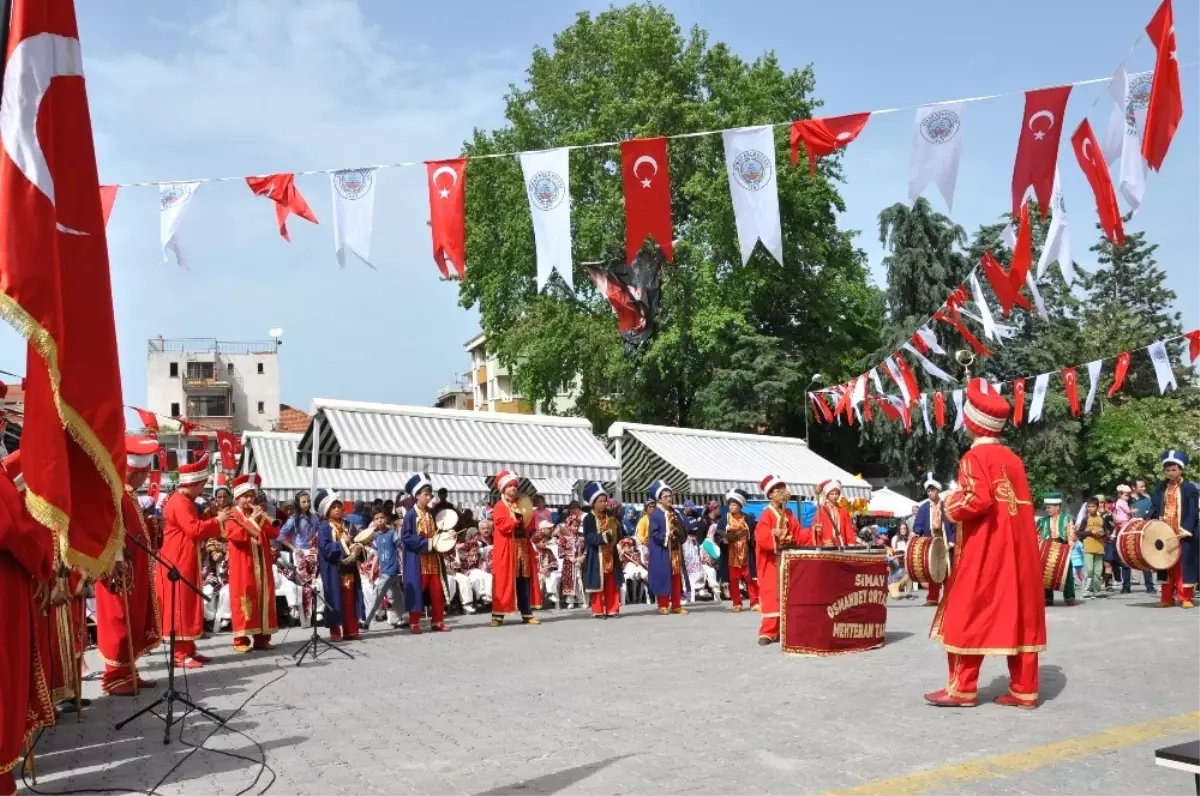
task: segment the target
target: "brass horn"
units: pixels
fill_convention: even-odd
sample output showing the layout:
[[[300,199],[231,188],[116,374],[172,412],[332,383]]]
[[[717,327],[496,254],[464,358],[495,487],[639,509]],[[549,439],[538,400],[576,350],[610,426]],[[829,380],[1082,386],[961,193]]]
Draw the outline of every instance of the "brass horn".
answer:
[[[976,359],[976,355],[971,349],[958,349],[954,356],[956,361],[963,369],[965,377],[969,378],[970,374],[970,368]]]

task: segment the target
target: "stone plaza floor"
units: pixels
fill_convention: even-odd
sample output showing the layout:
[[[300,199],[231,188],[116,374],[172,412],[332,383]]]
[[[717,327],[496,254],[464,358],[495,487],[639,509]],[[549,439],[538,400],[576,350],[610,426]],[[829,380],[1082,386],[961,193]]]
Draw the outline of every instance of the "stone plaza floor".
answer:
[[[225,730],[193,713],[182,728],[184,742],[163,746],[163,724],[147,716],[116,732],[113,723],[150,701],[165,685],[164,653],[153,654],[147,673],[160,687],[134,699],[99,698],[97,683],[86,683],[85,694],[95,700],[81,722],[68,715],[37,744],[38,793],[96,789],[219,794],[590,793],[1192,793],[1191,776],[1154,766],[1153,749],[1200,737],[1200,611],[1154,610],[1153,597],[1142,592],[1048,609],[1049,649],[1040,660],[1042,705],[1036,712],[1005,709],[989,703],[1007,687],[1003,659],[985,662],[979,708],[954,710],[925,707],[920,695],[945,683],[944,653],[926,637],[933,610],[914,600],[890,604],[886,647],[862,654],[821,658],[792,657],[755,643],[759,615],[701,602],[686,616],[660,617],[648,606],[629,606],[619,620],[594,620],[583,610],[541,612],[542,626],[487,627],[487,616],[452,617],[453,633],[412,636],[381,623],[363,641],[347,645],[355,660],[329,652],[297,669],[290,656],[309,633],[297,628],[276,635],[279,651],[237,656],[223,633],[201,644],[215,662],[185,679],[190,696],[223,715],[236,711]]]

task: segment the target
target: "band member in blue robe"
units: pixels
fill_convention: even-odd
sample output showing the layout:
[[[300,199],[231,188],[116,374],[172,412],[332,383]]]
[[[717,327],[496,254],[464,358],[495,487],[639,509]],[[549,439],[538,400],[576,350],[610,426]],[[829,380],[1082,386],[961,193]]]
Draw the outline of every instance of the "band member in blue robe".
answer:
[[[609,515],[608,494],[600,482],[590,482],[583,488],[583,498],[591,510],[583,517],[582,528],[586,547],[583,571],[584,590],[589,594],[593,616],[597,618],[615,617],[619,615],[621,590],[623,586],[623,570],[617,545],[622,537],[621,525],[617,517]]]
[[[1167,523],[1177,533],[1180,546],[1180,558],[1167,572],[1167,581],[1163,583],[1159,607],[1173,607],[1177,594],[1181,607],[1189,609],[1194,606],[1194,594],[1200,575],[1200,542],[1196,539],[1200,529],[1198,498],[1200,491],[1194,483],[1184,480],[1183,474],[1189,460],[1187,453],[1180,450],[1168,450],[1161,457],[1165,480],[1156,484],[1152,497],[1150,517]]]
[[[421,633],[420,623],[426,604],[426,594],[431,615],[431,629],[435,632],[447,632],[451,629],[444,622],[448,580],[444,558],[432,545],[438,532],[429,506],[432,495],[432,484],[427,473],[414,473],[406,482],[406,490],[414,499],[414,506],[405,514],[401,534],[401,542],[403,549],[403,572],[405,603],[409,611],[409,622],[411,633]]]
[[[691,587],[683,561],[682,547],[686,535],[684,518],[672,503],[673,496],[669,486],[661,480],[650,485],[650,495],[658,504],[650,516],[649,570],[648,577],[651,591],[656,595],[659,614],[687,614],[688,610],[681,606],[682,594]]]
[[[929,473],[924,484],[928,498],[919,505],[914,521],[913,531],[916,536],[933,536],[933,530],[940,526],[948,549],[954,545],[954,524],[945,517],[940,495],[942,485]],[[941,591],[941,584],[923,584],[928,590],[925,605],[935,605],[939,602]]]
[[[365,555],[364,547],[353,542],[354,530],[342,517],[342,502],[335,492],[322,490],[317,496],[317,508],[322,520],[317,532],[317,555],[323,595],[326,602],[324,620],[332,641],[357,640],[360,636],[360,623],[365,622],[365,611],[359,566]]]

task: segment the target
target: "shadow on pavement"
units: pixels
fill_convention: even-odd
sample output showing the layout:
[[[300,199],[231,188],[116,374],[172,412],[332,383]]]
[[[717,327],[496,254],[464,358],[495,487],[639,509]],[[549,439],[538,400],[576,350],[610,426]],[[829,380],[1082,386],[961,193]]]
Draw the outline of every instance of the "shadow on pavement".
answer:
[[[597,772],[631,755],[620,755],[581,766],[570,768],[528,780],[522,780],[479,793],[477,796],[500,796],[504,794],[529,794],[533,796],[545,796],[569,789],[577,783]]]
[[[1039,667],[1039,697],[1041,702],[1051,702],[1066,688],[1067,678],[1062,668],[1058,666],[1049,665]],[[998,696],[1008,693],[1009,679],[1007,675],[995,677],[988,686],[979,689],[978,698],[980,703],[988,702]]]

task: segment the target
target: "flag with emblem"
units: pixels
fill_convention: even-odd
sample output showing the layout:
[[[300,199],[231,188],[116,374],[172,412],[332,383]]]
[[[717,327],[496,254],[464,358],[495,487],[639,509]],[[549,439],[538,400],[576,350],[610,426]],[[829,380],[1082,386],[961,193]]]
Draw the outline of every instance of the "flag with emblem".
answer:
[[[1104,144],[1105,161],[1111,164],[1119,160],[1118,173],[1118,190],[1125,199],[1131,211],[1139,209],[1144,194],[1146,182],[1146,165],[1141,150],[1141,144],[1150,89],[1151,77],[1148,73],[1129,75],[1121,64],[1110,82],[1110,94],[1114,102]]]
[[[1049,373],[1044,373],[1037,376],[1034,383],[1028,418],[1029,423],[1039,422],[1042,418],[1046,396],[1048,391]]]
[[[723,132],[725,158],[743,265],[748,262],[758,242],[781,264],[783,260],[783,244],[779,211],[773,126],[768,125],[728,130]]]
[[[1162,340],[1150,345],[1147,350],[1149,354],[1156,373],[1160,394],[1164,394],[1169,389],[1178,389],[1177,381],[1171,364],[1166,346]]]
[[[1058,262],[1063,277],[1067,284],[1071,285],[1076,277],[1070,251],[1067,215],[1061,187],[1059,170],[1056,166],[1055,170],[1051,202],[1052,212],[1051,218],[1037,266],[1037,279],[1043,279],[1050,262]]]
[[[188,265],[179,232],[182,220],[200,183],[196,181],[159,184],[160,220],[160,239],[164,263],[169,261],[168,253],[173,254],[177,265],[186,269]]]
[[[55,531],[65,562],[94,577],[107,570],[123,541],[122,501],[125,469],[125,426],[103,213],[76,16],[72,0],[17,0],[11,3],[0,118],[4,150],[0,162],[0,315],[28,340],[22,455],[26,505],[35,521]]]
[[[1183,114],[1182,98],[1175,30],[1171,0],[1164,0],[1145,29],[1156,50],[1156,58],[1150,93],[1147,105],[1147,113],[1142,144],[1142,153],[1148,165],[1157,172],[1161,167]]]
[[[1032,186],[1043,220],[1049,210],[1056,161],[1066,106],[1071,90],[1071,85],[1026,91],[1024,112],[1012,179],[1012,211],[1015,216],[1023,203],[1026,192]]]
[[[621,164],[625,210],[626,261],[631,264],[649,236],[661,248],[667,261],[673,262],[673,234],[667,140],[663,137],[628,140],[621,143]]]
[[[377,176],[375,168],[357,168],[335,171],[330,174],[333,211],[335,254],[339,266],[345,268],[347,250],[368,266],[374,268],[370,258]]]
[[[1087,413],[1091,411],[1095,400],[1102,370],[1102,360],[1096,360],[1086,364],[1090,382],[1089,391],[1085,400],[1083,412]]]
[[[465,178],[466,158],[426,162],[433,251],[433,257],[444,279],[451,279],[447,261],[452,265],[460,282],[465,276]]]
[[[571,201],[569,184],[569,149],[563,148],[520,153],[520,159],[533,225],[537,264],[537,286],[539,290],[545,287],[553,273],[557,272],[568,288],[573,291],[573,266],[571,220]]]
[[[1101,227],[1111,242],[1120,245],[1125,241],[1122,220],[1108,168],[1089,122],[1086,117],[1077,128],[1071,139],[1078,164],[1086,177],[1093,192]]]
[[[965,104],[959,102],[922,106],[917,110],[909,185],[909,201],[914,202],[931,183],[936,186],[946,202],[948,208],[953,210],[953,201],[963,139],[963,116]]]

